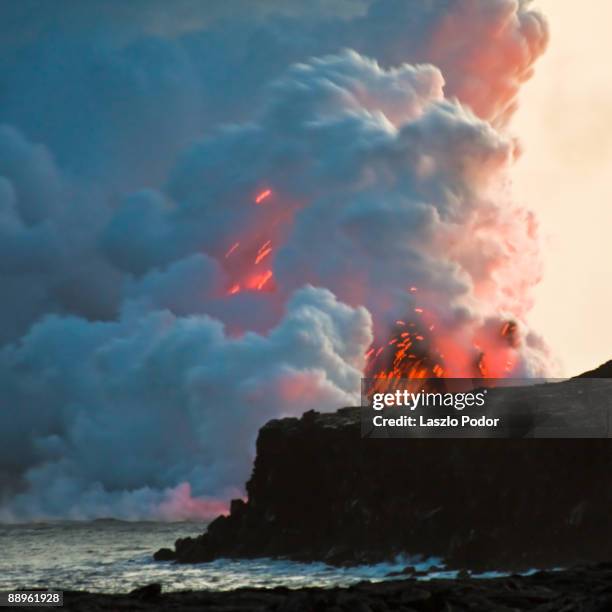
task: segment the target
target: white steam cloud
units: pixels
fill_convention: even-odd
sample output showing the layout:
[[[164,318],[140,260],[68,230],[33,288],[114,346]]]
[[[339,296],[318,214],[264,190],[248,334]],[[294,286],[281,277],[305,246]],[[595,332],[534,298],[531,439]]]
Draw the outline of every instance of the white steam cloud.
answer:
[[[375,339],[383,342],[395,319],[415,310],[416,300],[437,322],[439,340],[459,373],[473,365],[474,347],[494,355],[488,364],[516,375],[544,373],[549,361],[543,342],[525,325],[531,291],[539,277],[537,227],[532,215],[511,202],[506,175],[519,150],[505,130],[520,87],[547,44],[544,19],[521,0],[382,1],[363,4],[354,14],[345,2],[327,4],[324,13],[295,16],[301,3],[284,3],[282,16],[267,8],[254,21],[228,17],[226,8],[183,2],[176,23],[164,18],[163,3],[150,2],[129,13],[128,28],[108,6],[98,19],[81,7],[76,24],[40,12],[30,29],[19,10],[7,9],[13,29],[0,60],[0,244],[0,433],[0,520],[64,517],[184,518],[216,514],[227,500],[240,494],[250,468],[257,429],[268,419],[355,403],[369,347]],[[501,340],[497,331],[508,320],[517,325],[511,345]],[[182,17],[202,12],[194,22]]]

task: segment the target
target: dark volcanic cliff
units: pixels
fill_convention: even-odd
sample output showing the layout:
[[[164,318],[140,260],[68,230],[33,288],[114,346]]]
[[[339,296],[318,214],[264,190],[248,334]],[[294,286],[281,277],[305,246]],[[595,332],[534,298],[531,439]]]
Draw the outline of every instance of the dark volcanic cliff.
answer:
[[[361,439],[359,408],[344,408],[333,414],[306,413],[303,417],[271,421],[260,430],[253,474],[247,485],[248,502],[233,501],[230,515],[218,517],[201,537],[177,540],[175,552],[164,548],[155,557],[191,563],[221,557],[281,556],[301,560],[324,560],[331,563],[353,563],[380,561],[404,553],[439,556],[454,567],[507,569],[565,566],[578,562],[612,560],[612,445],[609,439]]]

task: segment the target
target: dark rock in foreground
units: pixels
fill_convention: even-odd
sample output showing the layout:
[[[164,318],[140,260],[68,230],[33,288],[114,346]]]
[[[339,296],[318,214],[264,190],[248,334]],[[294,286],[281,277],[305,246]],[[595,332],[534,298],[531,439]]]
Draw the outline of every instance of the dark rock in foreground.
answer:
[[[370,612],[402,611],[407,612],[460,612],[469,610],[473,612],[503,612],[531,610],[541,612],[564,611],[602,612],[612,609],[612,565],[600,565],[559,572],[540,572],[529,577],[515,576],[492,579],[469,579],[419,581],[412,579],[378,583],[363,582],[349,588],[318,589],[314,588],[291,590],[285,588],[265,589],[242,589],[230,592],[201,592],[193,591],[163,594],[157,585],[150,585],[126,595],[108,595],[73,592],[64,592],[64,610],[90,612],[96,610],[144,610],[155,611],[178,610],[209,610],[217,612]]]
[[[360,439],[360,409],[345,408],[333,414],[306,413],[301,419],[291,418],[269,422],[260,431],[253,474],[247,485],[248,502],[233,501],[230,515],[216,518],[202,536],[177,540],[175,551],[162,549],[155,558],[185,563],[207,561],[221,557],[283,557],[304,561],[321,560],[334,564],[373,563],[404,553],[441,557],[449,566],[473,569],[519,570],[536,567],[567,567],[578,563],[612,560],[612,442],[607,439]]]

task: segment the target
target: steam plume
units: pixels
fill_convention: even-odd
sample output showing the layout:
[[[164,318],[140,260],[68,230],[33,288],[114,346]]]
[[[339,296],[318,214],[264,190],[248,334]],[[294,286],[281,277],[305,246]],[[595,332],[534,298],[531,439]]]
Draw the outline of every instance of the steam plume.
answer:
[[[348,10],[346,2],[326,3],[325,17],[299,15],[301,3],[285,3],[282,16],[266,10],[250,23],[212,10],[195,20],[158,20],[164,3],[151,2],[122,21],[110,2],[98,21],[82,8],[75,24],[56,20],[41,7],[31,34],[16,10],[0,62],[0,87],[6,94],[0,115],[0,261],[4,297],[0,309],[0,519],[101,516],[179,518],[216,514],[228,498],[239,495],[250,466],[257,429],[270,418],[355,403],[370,347],[385,346],[396,320],[413,316],[449,374],[465,374],[478,365],[494,375],[543,374],[550,365],[545,345],[525,322],[540,271],[536,220],[512,201],[507,176],[519,148],[507,131],[519,88],[547,43],[544,18],[518,0],[399,2],[383,0]]]

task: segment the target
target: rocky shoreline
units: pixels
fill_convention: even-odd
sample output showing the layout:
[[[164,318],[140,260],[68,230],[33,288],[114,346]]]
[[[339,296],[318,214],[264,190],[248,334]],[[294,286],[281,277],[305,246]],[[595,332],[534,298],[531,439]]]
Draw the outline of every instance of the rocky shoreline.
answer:
[[[381,612],[391,611],[412,612],[492,612],[530,611],[539,612],[602,612],[612,609],[612,564],[600,564],[555,572],[538,572],[529,576],[518,575],[487,579],[464,577],[446,580],[438,579],[427,581],[411,578],[376,583],[362,582],[350,587],[325,589],[315,588],[292,590],[287,588],[263,589],[241,589],[229,592],[194,591],[163,593],[159,584],[149,585],[124,595],[95,594],[83,592],[64,592],[64,610],[78,612],[133,610],[161,611],[172,610],[205,610],[220,612]]]
[[[444,559],[449,567],[478,571],[491,570],[520,571],[535,567],[564,567],[612,559],[612,487],[609,483],[612,472],[612,440],[604,439],[361,439],[359,408],[345,408],[331,414],[307,413],[301,417],[270,421],[260,430],[253,473],[247,485],[248,501],[234,500],[229,515],[216,518],[201,537],[178,539],[174,550],[166,548],[157,552],[154,558],[185,563],[209,561],[221,557],[243,558],[272,557],[350,565],[385,561],[404,553]],[[563,383],[550,385],[550,400],[563,409],[567,386]],[[575,397],[569,404],[575,409]]]

